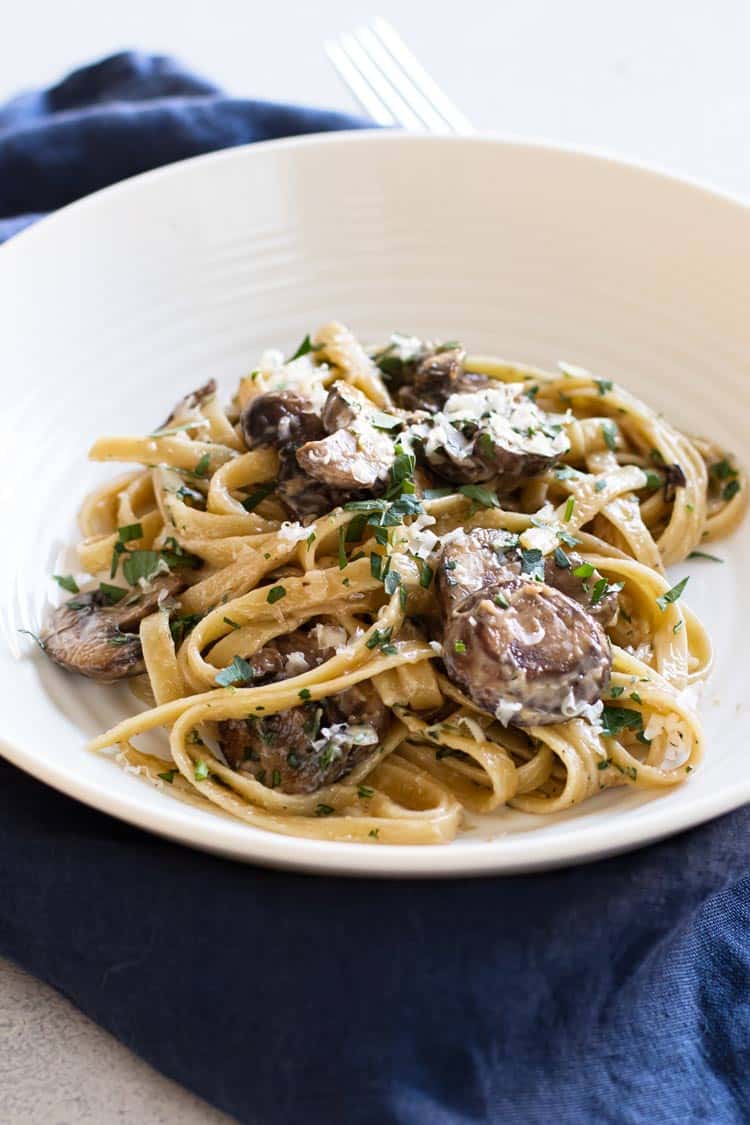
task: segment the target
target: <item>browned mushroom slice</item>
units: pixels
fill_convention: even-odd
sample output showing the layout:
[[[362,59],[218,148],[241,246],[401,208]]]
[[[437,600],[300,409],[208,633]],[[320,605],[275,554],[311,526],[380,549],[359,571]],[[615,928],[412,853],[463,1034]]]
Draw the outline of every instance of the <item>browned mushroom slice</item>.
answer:
[[[576,602],[544,583],[519,578],[485,588],[467,597],[446,619],[443,637],[444,659],[449,676],[480,706],[504,723],[525,726],[563,722],[586,711],[605,691],[611,674],[611,655],[604,630]]]
[[[373,752],[388,727],[388,711],[374,688],[366,681],[318,702],[309,702],[267,717],[251,716],[247,719],[227,720],[219,723],[219,738],[222,751],[232,767],[250,772],[262,783],[289,793],[310,793],[343,777]],[[318,624],[311,630],[298,630],[278,638],[253,657],[250,662],[254,672],[252,683],[277,682],[315,667],[335,653],[334,643],[344,643],[347,634],[337,626]]]
[[[174,407],[166,419],[158,429],[166,429],[186,413],[196,409],[216,394],[217,388],[216,380],[212,378],[200,387],[184,396]]]
[[[395,456],[393,444],[387,435],[377,430],[363,417],[358,417],[347,429],[340,429],[321,440],[309,442],[299,448],[296,452],[297,463],[306,473],[327,485],[345,492],[370,491],[377,486],[384,487]]]
[[[320,417],[314,410],[310,401],[293,390],[264,393],[250,400],[241,416],[241,424],[246,443],[250,450],[259,446],[270,446],[277,448],[288,446],[296,447],[308,441],[324,437],[326,432]]]
[[[444,479],[457,483],[475,483],[497,477],[500,487],[507,490],[545,470],[570,447],[561,423],[540,410],[528,395],[524,384],[500,384],[470,393],[456,393],[449,398],[443,410],[428,418],[416,418],[410,432],[420,442],[428,465]]]
[[[470,594],[490,585],[523,575],[524,555],[517,545],[517,536],[500,530],[478,528],[455,536],[442,552],[438,569],[438,595],[445,612],[449,611]],[[619,612],[618,587],[606,584],[597,570],[588,568],[577,552],[561,550],[544,558],[544,581],[577,602],[596,620],[605,627],[614,623]]]
[[[138,630],[141,620],[155,611],[165,598],[176,594],[185,587],[184,579],[169,573],[153,579],[147,591],[135,591],[113,606],[99,590],[78,594],[53,612],[40,639],[48,656],[59,665],[100,682],[111,682],[142,673],[145,669]]]
[[[400,387],[396,395],[396,401],[400,407],[410,410],[422,410],[431,413],[441,410],[452,395],[458,393],[471,393],[485,388],[488,384],[487,376],[466,372],[464,367],[465,353],[463,349],[456,348],[428,354],[417,364],[412,377]]]

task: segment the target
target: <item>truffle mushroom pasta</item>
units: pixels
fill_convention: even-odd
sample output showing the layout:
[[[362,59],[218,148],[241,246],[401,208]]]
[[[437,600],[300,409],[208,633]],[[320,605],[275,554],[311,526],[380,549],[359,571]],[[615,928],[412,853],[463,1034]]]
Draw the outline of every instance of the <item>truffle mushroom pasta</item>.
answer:
[[[93,750],[113,749],[120,763],[170,794],[274,832],[371,844],[429,844],[449,841],[459,832],[465,812],[482,815],[505,805],[542,816],[568,809],[615,785],[658,790],[683,783],[702,758],[703,739],[690,688],[710,670],[708,634],[683,599],[687,578],[673,585],[664,569],[731,530],[742,514],[747,490],[741,467],[709,441],[683,434],[619,384],[564,363],[548,372],[466,352],[461,345],[399,336],[368,350],[343,325],[331,322],[289,358],[267,351],[224,408],[213,380],[178,402],[162,426],[144,436],[102,437],[90,449],[92,460],[140,466],[87,497],[81,511],[80,578],[55,576],[72,597],[51,613],[40,640],[50,659],[105,684],[127,678],[143,707],[93,741]],[[157,727],[168,732],[168,758],[147,753],[136,740]]]

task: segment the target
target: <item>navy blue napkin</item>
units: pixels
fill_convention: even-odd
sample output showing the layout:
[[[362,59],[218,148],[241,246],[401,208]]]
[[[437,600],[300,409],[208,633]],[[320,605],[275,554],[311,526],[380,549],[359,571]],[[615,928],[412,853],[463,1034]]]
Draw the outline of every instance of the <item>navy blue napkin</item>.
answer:
[[[750,810],[742,810],[690,833],[626,856],[576,869],[513,879],[386,882],[316,878],[243,867],[173,845],[104,817],[0,763],[0,951],[58,989],[152,1064],[244,1122],[262,1125],[445,1125],[616,1122],[668,1125],[742,1123],[750,1118]],[[167,60],[125,55],[76,73],[53,90],[24,96],[0,111],[0,212],[5,236],[32,218],[124,175],[225,144],[354,124],[340,115],[229,99]]]

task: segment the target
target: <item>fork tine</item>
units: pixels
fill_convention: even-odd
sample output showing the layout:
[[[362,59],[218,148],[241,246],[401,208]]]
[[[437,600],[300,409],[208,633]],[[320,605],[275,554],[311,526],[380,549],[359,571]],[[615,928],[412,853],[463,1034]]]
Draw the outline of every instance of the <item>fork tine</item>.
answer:
[[[341,46],[335,41],[330,40],[325,42],[324,48],[330,60],[366,114],[378,124],[385,126],[395,125],[396,120],[387,107],[362,76]]]
[[[414,83],[400,64],[387,49],[384,43],[373,28],[365,26],[358,29],[354,34],[371,58],[414,112],[418,114],[425,126],[432,132],[444,132],[452,128],[451,123],[442,117]]]
[[[381,17],[377,17],[373,22],[374,29],[393,57],[399,63],[412,85],[417,88],[427,102],[437,109],[447,123],[458,133],[469,135],[476,132],[470,122],[445,94],[424,69],[391,25]]]
[[[421,120],[397,90],[393,87],[363,46],[352,33],[343,33],[339,38],[339,45],[349,61],[374,91],[397,122],[408,129],[420,130],[424,128]]]

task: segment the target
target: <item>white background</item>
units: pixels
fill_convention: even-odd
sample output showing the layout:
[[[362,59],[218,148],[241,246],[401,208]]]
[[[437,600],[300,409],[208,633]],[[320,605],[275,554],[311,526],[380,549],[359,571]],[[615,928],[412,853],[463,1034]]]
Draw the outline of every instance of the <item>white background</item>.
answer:
[[[54,81],[72,67],[124,47],[175,54],[237,96],[263,97],[350,109],[354,107],[322,52],[322,40],[380,13],[390,19],[429,70],[478,128],[505,134],[594,147],[691,176],[747,198],[750,194],[750,5],[744,0],[626,0],[524,0],[443,4],[428,0],[370,3],[359,0],[318,0],[298,3],[245,0],[129,0],[124,5],[107,0],[27,0],[4,16],[0,52],[0,101],[22,88]],[[18,1125],[102,1125],[126,1121],[140,1125],[213,1123],[226,1119],[152,1071],[56,995],[10,965],[0,962],[0,1120]]]

